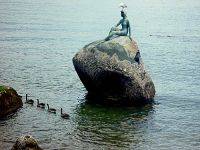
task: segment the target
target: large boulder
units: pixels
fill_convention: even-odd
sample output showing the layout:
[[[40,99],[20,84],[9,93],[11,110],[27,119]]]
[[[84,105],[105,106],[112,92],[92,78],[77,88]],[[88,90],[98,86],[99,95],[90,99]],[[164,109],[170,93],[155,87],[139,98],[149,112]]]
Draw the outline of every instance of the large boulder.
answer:
[[[22,101],[21,96],[18,95],[16,91],[12,88],[7,86],[0,85],[0,118],[5,116],[13,112],[14,112],[23,105]]]
[[[73,63],[76,71],[80,79],[84,85],[88,92],[88,99],[92,101],[92,102],[96,101],[111,104],[141,105],[150,102],[153,98],[155,94],[155,88],[151,78],[144,68],[144,63],[140,55],[136,42],[125,36],[121,36],[108,41],[102,40],[93,42],[83,47],[73,58]]]
[[[26,136],[22,136],[17,139],[11,150],[42,150],[39,146],[36,141],[33,137],[29,135],[24,135]]]

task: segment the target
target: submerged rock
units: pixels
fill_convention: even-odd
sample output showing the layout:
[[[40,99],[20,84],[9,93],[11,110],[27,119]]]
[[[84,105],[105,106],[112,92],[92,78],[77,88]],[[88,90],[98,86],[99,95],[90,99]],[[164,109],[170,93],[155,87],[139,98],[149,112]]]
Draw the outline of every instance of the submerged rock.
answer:
[[[125,36],[121,36],[108,41],[101,40],[91,43],[82,48],[73,58],[73,63],[76,71],[80,79],[84,85],[88,92],[89,100],[94,101],[119,104],[137,105],[141,105],[150,101],[154,97],[155,93],[155,88],[151,78],[145,70],[143,60],[142,60],[136,43],[132,40]]]
[[[21,96],[18,95],[16,91],[12,88],[7,86],[0,85],[0,118],[5,116],[15,111],[23,105],[22,101]]]
[[[11,150],[42,150],[38,145],[36,141],[32,136],[28,135],[24,136],[22,136],[18,138]]]

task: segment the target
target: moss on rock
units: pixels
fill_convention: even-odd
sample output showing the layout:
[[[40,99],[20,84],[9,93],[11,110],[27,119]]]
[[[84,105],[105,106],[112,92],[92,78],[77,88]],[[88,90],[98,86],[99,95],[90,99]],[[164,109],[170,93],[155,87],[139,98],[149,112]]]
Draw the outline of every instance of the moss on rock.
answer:
[[[0,85],[0,93],[2,93],[6,91],[6,86],[2,85]]]

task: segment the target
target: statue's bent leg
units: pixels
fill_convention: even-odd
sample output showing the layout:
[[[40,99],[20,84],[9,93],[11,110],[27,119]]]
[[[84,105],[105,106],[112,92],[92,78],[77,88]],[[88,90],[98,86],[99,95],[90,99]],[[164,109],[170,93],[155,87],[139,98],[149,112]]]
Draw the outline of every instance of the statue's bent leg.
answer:
[[[106,41],[110,39],[112,36],[116,34],[116,32],[119,32],[120,30],[120,29],[116,27],[112,27],[109,33],[109,34],[105,39]]]
[[[125,31],[119,31],[115,32],[116,35],[121,36],[126,36],[127,34],[127,32]]]
[[[114,31],[111,31],[107,37],[104,39],[107,41],[115,34]]]
[[[121,30],[116,27],[112,27],[109,33],[109,36],[112,32],[117,31]]]

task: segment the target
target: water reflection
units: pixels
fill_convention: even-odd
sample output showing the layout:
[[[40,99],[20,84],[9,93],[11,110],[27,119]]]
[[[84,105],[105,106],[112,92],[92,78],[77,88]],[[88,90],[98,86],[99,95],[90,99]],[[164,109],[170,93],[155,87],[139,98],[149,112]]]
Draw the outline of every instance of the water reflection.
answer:
[[[149,104],[143,107],[113,107],[98,105],[93,105],[85,103],[81,103],[83,104],[78,105],[75,111],[76,113],[75,121],[77,125],[75,131],[74,136],[77,138],[75,139],[81,143],[79,144],[89,143],[94,146],[98,145],[102,147],[106,147],[110,146],[113,148],[120,148],[118,147],[125,148],[136,147],[140,142],[144,140],[144,133],[148,131],[148,124],[152,121],[154,109],[153,104]]]

